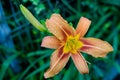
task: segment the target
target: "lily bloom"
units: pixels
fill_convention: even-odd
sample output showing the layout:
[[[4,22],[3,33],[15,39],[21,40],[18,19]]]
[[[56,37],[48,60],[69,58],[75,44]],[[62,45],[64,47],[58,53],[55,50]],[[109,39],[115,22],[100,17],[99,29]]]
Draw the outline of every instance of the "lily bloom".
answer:
[[[107,42],[99,39],[88,37],[90,38],[85,38],[83,37],[86,33],[91,23],[91,21],[86,18],[82,17],[80,19],[76,28],[76,30],[68,24],[68,22],[62,18],[59,14],[52,14],[51,18],[46,20],[46,25],[48,29],[54,36],[48,36],[43,39],[42,42],[41,46],[44,47],[54,49],[56,49],[53,53],[51,57],[51,59],[50,68],[45,72],[44,77],[47,78],[52,77],[57,74],[64,68],[70,57],[71,57],[74,63],[78,70],[81,74],[88,73],[89,73],[89,71],[88,67],[87,62],[82,55],[81,52],[84,52],[88,54],[93,56],[94,57],[104,57],[108,54],[106,53],[113,51],[113,49],[111,45]]]

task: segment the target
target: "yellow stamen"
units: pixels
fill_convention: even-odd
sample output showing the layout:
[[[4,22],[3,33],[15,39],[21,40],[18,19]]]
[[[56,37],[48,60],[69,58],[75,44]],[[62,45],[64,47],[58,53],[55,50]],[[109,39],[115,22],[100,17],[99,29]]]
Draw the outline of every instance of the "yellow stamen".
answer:
[[[80,49],[83,45],[83,44],[79,39],[79,35],[75,35],[77,36],[72,37],[74,36],[68,36],[65,44],[63,50],[64,53],[73,53],[73,54],[77,53],[78,49]]]

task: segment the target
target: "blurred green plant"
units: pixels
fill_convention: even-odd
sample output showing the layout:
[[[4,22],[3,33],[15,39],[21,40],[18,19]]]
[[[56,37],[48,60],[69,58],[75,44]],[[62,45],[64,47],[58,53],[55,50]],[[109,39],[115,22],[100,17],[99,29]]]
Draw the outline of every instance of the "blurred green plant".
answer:
[[[24,3],[27,3],[29,1],[35,6],[34,9],[37,14],[40,14],[41,11],[45,10],[45,8],[46,8],[44,4],[40,3],[41,0],[23,0]]]

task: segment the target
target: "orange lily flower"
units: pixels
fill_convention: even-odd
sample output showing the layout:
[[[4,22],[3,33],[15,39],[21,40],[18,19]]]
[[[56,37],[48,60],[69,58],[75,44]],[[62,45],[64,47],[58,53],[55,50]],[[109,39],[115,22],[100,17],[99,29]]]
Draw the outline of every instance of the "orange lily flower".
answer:
[[[41,46],[44,47],[54,49],[56,49],[53,53],[51,57],[51,59],[50,68],[45,72],[44,77],[47,78],[52,77],[57,74],[64,68],[70,57],[71,56],[74,63],[77,68],[81,74],[88,73],[89,73],[89,71],[86,60],[84,58],[80,52],[83,52],[88,53],[88,54],[93,56],[94,57],[104,57],[106,56],[108,52],[113,51],[113,49],[111,45],[108,42],[100,40],[101,39],[91,38],[85,38],[83,37],[86,33],[91,23],[91,21],[86,18],[82,17],[81,17],[77,26],[76,30],[72,27],[58,14],[53,14],[50,19],[47,19],[46,21],[46,25],[48,29],[54,36],[48,36],[43,39],[42,42]]]

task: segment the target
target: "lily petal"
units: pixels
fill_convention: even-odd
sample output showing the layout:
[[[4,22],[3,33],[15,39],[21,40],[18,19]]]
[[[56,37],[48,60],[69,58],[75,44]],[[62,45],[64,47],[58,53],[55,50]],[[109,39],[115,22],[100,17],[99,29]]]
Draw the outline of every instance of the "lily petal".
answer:
[[[65,40],[66,36],[64,32],[56,25],[55,26],[54,21],[50,20],[47,19],[46,22],[46,26],[50,32],[54,35],[60,40]]]
[[[94,57],[105,57],[109,51],[110,52],[114,50],[113,49],[112,47],[108,42],[100,40],[101,39],[93,38],[82,38],[81,40],[84,44],[82,48],[81,49],[82,52],[85,52],[93,56]]]
[[[51,64],[49,69],[45,72],[44,76],[45,78],[49,78],[59,73],[65,66],[69,59],[70,55],[68,54],[64,54],[60,52],[62,52],[61,48],[59,49],[58,49],[52,54],[51,59]]]
[[[72,56],[71,56],[73,60],[75,65],[81,74],[89,73],[89,70],[86,62],[84,58],[81,54],[77,53],[76,54],[72,54]]]
[[[44,38],[43,39],[41,45],[43,47],[49,48],[56,49],[60,46],[60,42],[56,37],[52,36],[48,36]]]
[[[74,35],[75,30],[73,29],[75,28],[70,27],[70,26],[67,21],[62,18],[61,15],[57,14],[53,14],[50,19],[52,23],[53,21],[54,23],[54,25],[58,26],[60,29],[64,31],[66,35]]]
[[[92,22],[88,19],[84,17],[81,17],[79,21],[76,29],[76,33],[81,35],[79,36],[82,37],[87,33],[85,32],[87,32],[89,27],[91,23]]]

